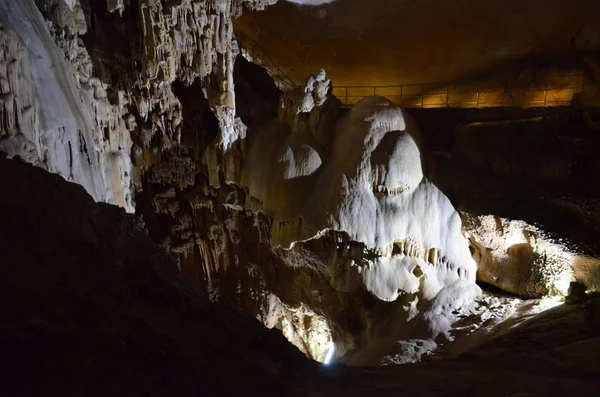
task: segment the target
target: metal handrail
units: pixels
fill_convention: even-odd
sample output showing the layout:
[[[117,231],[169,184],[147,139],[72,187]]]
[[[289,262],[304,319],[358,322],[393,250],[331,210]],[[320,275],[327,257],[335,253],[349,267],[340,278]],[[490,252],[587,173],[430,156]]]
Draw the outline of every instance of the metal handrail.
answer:
[[[525,107],[569,105],[575,102],[584,106],[600,106],[600,100],[585,99],[585,83],[598,85],[598,94],[600,94],[600,83],[589,81],[585,74],[571,74],[569,75],[545,78],[542,82],[537,82],[536,86],[544,88],[516,88],[509,84],[508,88],[499,89],[492,86],[495,82],[481,83],[456,82],[446,83],[419,83],[370,86],[350,85],[333,87],[333,92],[342,102],[343,107],[349,108],[355,105],[360,99],[373,95],[380,95],[392,100],[399,99],[400,105],[404,107],[468,107],[515,106]],[[292,89],[300,86],[283,71],[260,45],[242,32],[235,30],[235,34],[242,54],[251,61],[258,64],[267,70],[279,88],[283,90]],[[543,98],[537,99],[515,99],[515,95],[534,95],[543,92]],[[465,96],[472,95],[474,100],[461,99],[452,101],[451,96],[461,95]],[[494,95],[509,99],[491,100],[485,97]],[[564,99],[550,99],[548,93],[559,93],[558,97]],[[551,85],[551,80],[557,80],[567,84]],[[451,87],[473,87],[468,89],[452,89]],[[563,98],[561,91],[565,91],[569,98]],[[570,84],[575,80],[577,84]],[[362,90],[362,94],[355,93]]]
[[[263,67],[273,78],[277,86],[282,89],[288,89],[300,86],[294,82],[272,59],[265,50],[261,47],[252,39],[243,33],[236,30],[234,33],[242,54],[251,61]],[[256,53],[260,51],[260,55]]]
[[[511,87],[499,89],[494,86],[494,82],[482,83],[431,83],[366,86],[351,85],[334,87],[334,95],[341,99],[344,107],[350,107],[357,103],[362,98],[373,95],[380,95],[392,100],[399,99],[400,104],[405,107],[467,107],[514,106],[528,107],[539,106],[557,106],[575,103],[586,106],[600,105],[600,100],[594,100],[590,97],[585,98],[585,86],[593,84],[598,85],[597,89],[600,94],[600,84],[589,80],[585,74],[571,74],[563,76],[549,77],[540,82],[536,82],[534,87]],[[492,100],[490,96],[504,97],[502,100]],[[472,101],[463,97],[473,95]],[[540,95],[540,99],[534,99],[536,94]],[[515,96],[526,96],[523,98],[515,98]],[[552,99],[548,94],[554,94]],[[552,84],[553,80],[559,84]],[[453,95],[455,100],[450,100]],[[526,97],[529,93],[530,98]]]

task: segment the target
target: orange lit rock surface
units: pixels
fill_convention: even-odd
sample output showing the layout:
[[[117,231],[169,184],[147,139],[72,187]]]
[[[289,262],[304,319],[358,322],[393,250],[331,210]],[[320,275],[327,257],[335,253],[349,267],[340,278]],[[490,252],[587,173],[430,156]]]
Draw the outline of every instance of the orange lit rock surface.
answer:
[[[234,27],[258,42],[277,63],[297,81],[323,67],[335,85],[374,85],[420,83],[460,79],[504,63],[537,55],[593,51],[600,49],[600,8],[595,0],[554,0],[548,1],[492,0],[488,1],[468,0],[340,0],[318,7],[300,6],[282,1],[262,12],[246,14],[236,21]]]

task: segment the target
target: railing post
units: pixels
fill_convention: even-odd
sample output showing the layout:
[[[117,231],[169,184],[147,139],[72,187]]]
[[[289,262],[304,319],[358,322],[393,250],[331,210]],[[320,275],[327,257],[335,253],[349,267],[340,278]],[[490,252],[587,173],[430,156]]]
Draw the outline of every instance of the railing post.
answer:
[[[544,97],[543,104],[544,108],[546,106],[547,96],[548,86],[548,82],[546,81],[544,93]]]
[[[581,90],[581,98],[580,103],[581,101],[581,106],[584,106],[584,99],[585,79],[585,75],[583,78]]]
[[[375,97],[376,93],[376,86],[373,86],[373,94]]]
[[[348,107],[349,103],[348,105],[348,88],[346,85],[345,90],[345,107]]]
[[[403,85],[400,85],[400,100],[402,103],[403,97]]]
[[[446,107],[449,107],[449,85],[447,85],[446,100]]]

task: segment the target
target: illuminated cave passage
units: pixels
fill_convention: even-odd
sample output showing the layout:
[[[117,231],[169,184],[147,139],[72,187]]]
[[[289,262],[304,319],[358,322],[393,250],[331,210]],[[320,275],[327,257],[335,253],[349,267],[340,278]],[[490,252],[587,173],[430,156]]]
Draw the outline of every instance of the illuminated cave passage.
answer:
[[[228,0],[0,0],[0,184],[2,325],[0,329],[1,395],[17,396],[55,395],[368,395],[419,389],[419,395],[598,395],[600,336],[600,162],[599,9],[592,0],[525,2],[348,0],[324,1]]]

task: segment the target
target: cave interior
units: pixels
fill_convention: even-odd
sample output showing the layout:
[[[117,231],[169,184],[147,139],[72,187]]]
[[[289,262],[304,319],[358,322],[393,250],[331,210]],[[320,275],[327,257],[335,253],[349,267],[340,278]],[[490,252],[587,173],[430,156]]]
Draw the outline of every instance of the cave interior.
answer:
[[[0,396],[335,396],[400,395],[447,396],[600,396],[600,49],[600,5],[589,0],[0,0],[0,349]]]

